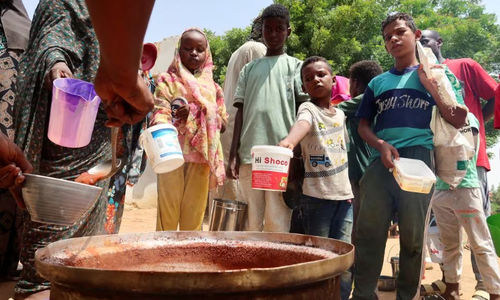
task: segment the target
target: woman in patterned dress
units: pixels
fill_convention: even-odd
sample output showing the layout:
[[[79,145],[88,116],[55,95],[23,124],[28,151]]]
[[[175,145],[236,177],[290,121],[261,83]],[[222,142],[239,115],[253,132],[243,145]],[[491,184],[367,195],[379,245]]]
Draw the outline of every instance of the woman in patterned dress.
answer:
[[[90,82],[94,80],[99,61],[99,47],[84,0],[41,0],[34,14],[28,49],[20,65],[20,75],[17,86],[19,93],[15,106],[16,134],[16,142],[23,150],[27,158],[33,165],[34,173],[52,177],[73,180],[88,169],[100,162],[110,159],[110,130],[105,126],[106,116],[102,103],[98,112],[91,141],[88,146],[76,149],[65,148],[52,143],[47,137],[47,132],[52,92],[52,81],[57,78],[73,77]],[[119,228],[122,213],[130,155],[137,143],[140,126],[134,125],[134,127],[124,126],[120,133],[122,143],[121,152],[125,158],[124,166],[112,179],[99,182],[98,186],[103,187],[103,192],[93,208],[84,215],[78,222],[71,226],[61,226],[38,223],[30,220],[28,214],[25,215],[21,261],[24,267],[20,280],[15,287],[16,297],[21,299],[33,293],[49,289],[51,285],[36,274],[34,262],[34,254],[36,250],[60,239],[117,232]],[[64,201],[64,199],[54,199],[54,201]]]
[[[17,76],[19,60],[27,45],[29,35],[30,21],[21,0],[10,0],[8,1],[0,1],[0,132],[9,138],[12,142],[14,138],[14,126],[13,109],[15,100],[16,90],[15,85]],[[0,280],[14,278],[18,276],[17,271],[17,267],[19,259],[20,245],[20,234],[22,231],[22,212],[16,205],[15,201],[11,196],[7,189],[0,189]]]

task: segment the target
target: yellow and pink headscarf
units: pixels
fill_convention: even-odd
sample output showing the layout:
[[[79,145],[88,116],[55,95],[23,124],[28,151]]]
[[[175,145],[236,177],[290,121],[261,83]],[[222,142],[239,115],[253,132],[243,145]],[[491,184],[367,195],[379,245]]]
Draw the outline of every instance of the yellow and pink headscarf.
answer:
[[[220,140],[220,127],[227,122],[227,115],[224,103],[223,92],[219,85],[213,79],[213,62],[207,38],[206,60],[193,75],[182,63],[179,52],[181,37],[176,50],[174,59],[167,71],[157,76],[157,88],[155,92],[155,109],[152,117],[151,124],[172,123],[170,102],[178,97],[184,97],[188,102],[190,109],[185,125],[174,124],[179,130],[179,134],[184,135],[183,154],[188,155],[194,151],[202,155],[209,165],[212,174],[216,179],[218,185],[222,185],[225,178],[225,173],[222,148]],[[184,31],[183,35],[191,31],[196,31],[206,36],[203,31],[197,28],[191,28]]]

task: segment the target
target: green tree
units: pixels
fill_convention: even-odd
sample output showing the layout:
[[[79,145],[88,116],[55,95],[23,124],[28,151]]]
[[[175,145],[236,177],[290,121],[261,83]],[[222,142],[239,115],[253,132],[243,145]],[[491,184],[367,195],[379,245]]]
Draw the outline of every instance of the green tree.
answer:
[[[334,69],[340,74],[346,75],[349,67],[352,63],[364,59],[376,59],[386,70],[394,64],[392,58],[386,53],[381,35],[380,25],[388,13],[398,11],[407,12],[413,16],[418,27],[424,29],[434,29],[439,31],[445,42],[442,53],[448,58],[470,57],[476,60],[490,72],[500,60],[500,28],[496,23],[495,15],[486,13],[479,0],[401,0],[397,1],[377,0],[274,0],[289,8],[291,17],[292,34],[289,39],[287,52],[299,58],[304,58],[311,55],[320,55],[330,60]]]
[[[470,57],[477,61],[489,72],[500,72],[500,27],[496,22],[496,16],[485,12],[480,0],[274,0],[274,2],[282,4],[290,10],[292,33],[287,42],[287,53],[300,59],[313,55],[320,55],[329,60],[336,74],[347,76],[350,65],[360,60],[369,59],[378,61],[385,71],[392,67],[393,59],[386,52],[381,34],[380,25],[388,13],[398,11],[407,12],[413,16],[418,27],[422,29],[433,29],[439,31],[444,41],[443,55],[448,58]],[[232,29],[220,37],[207,30],[216,68],[214,76],[219,83],[223,84],[226,67],[232,52],[242,45],[249,35],[250,27],[243,29]],[[498,139],[499,131],[494,130],[490,122],[486,126],[487,142],[488,146],[494,145]]]
[[[348,69],[351,64],[362,59],[375,59],[387,65],[393,62],[385,52],[380,33],[379,25],[385,17],[387,9],[385,1],[369,0],[353,0],[349,1],[335,0],[275,0],[290,9],[292,33],[289,39],[287,51],[288,53],[301,59],[313,55],[321,55],[330,61],[334,70],[338,74],[347,75]]]
[[[492,188],[490,190],[490,199],[489,197],[491,204],[491,214],[500,213],[500,186],[496,187],[496,189],[493,185]]]
[[[243,29],[235,28],[228,31],[222,36],[218,36],[213,32],[207,29],[203,29],[208,38],[213,58],[214,67],[214,80],[222,86],[224,81],[228,62],[232,53],[238,49],[244,42],[248,40],[250,34],[251,26],[249,26]]]

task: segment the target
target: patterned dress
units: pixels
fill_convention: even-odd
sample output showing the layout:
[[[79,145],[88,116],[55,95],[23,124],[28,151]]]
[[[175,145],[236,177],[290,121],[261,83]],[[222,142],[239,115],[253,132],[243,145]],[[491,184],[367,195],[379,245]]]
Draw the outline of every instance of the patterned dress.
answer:
[[[47,137],[47,132],[52,92],[44,87],[44,78],[56,62],[65,62],[76,78],[91,82],[95,77],[99,60],[99,47],[84,0],[41,0],[34,15],[28,48],[20,64],[20,74],[17,85],[19,93],[15,106],[16,134],[16,141],[34,167],[34,173],[52,177],[73,180],[79,175],[98,163],[111,158],[110,131],[105,125],[106,115],[101,105],[98,112],[91,141],[88,146],[76,149],[65,148],[52,143]],[[137,145],[137,141],[140,125],[123,127],[120,134],[122,143],[121,152],[125,158],[125,167],[109,180],[101,181],[98,185],[103,188],[103,192],[93,208],[84,215],[80,221],[71,226],[59,226],[39,223],[31,221],[27,212],[25,217],[21,261],[24,267],[21,277],[15,288],[16,294],[25,294],[39,291],[49,288],[49,284],[36,274],[34,256],[36,250],[59,239],[118,232],[123,209],[130,154]],[[54,199],[54,201],[64,201],[64,199]]]
[[[20,237],[22,230],[22,211],[18,209],[16,203],[7,190],[0,189],[0,277],[11,276],[17,268],[19,258],[20,246]],[[16,92],[16,82],[18,66],[22,50],[8,49],[6,36],[0,21],[0,132],[6,135],[12,140],[14,139],[14,126],[13,109]]]

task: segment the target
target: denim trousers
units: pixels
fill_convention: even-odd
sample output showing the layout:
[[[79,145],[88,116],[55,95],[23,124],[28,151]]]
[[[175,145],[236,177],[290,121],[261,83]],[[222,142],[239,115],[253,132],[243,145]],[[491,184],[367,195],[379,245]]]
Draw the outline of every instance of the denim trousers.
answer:
[[[351,201],[345,200],[326,200],[304,195],[301,197],[301,209],[303,220],[303,226],[306,234],[331,238],[340,240],[351,244],[351,236],[353,220],[353,209]],[[345,300],[349,299],[352,286],[352,272],[349,270],[342,273],[340,278],[341,294],[341,299]]]
[[[398,212],[398,224],[400,232],[400,272],[397,279],[397,299],[411,299],[416,295],[420,279],[424,232],[425,228],[425,220],[433,190],[428,194],[407,192],[400,189],[392,174],[383,164],[379,157],[368,166],[360,183],[360,204],[356,227],[356,240],[354,274],[354,286],[353,299],[377,299],[376,293],[377,281],[381,271],[389,226],[395,212]],[[423,147],[416,146],[397,149],[401,157],[420,159],[433,169],[432,162],[432,151]]]

